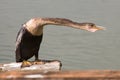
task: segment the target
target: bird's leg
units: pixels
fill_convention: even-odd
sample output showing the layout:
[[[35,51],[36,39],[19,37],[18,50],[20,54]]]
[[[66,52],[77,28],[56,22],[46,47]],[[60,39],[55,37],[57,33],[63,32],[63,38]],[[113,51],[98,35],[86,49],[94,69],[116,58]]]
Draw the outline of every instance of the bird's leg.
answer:
[[[38,57],[38,53],[36,53],[35,56],[35,61],[41,61]]]
[[[21,68],[25,67],[29,67],[33,64],[29,61],[25,60],[22,62]]]
[[[38,53],[35,54],[35,59],[34,64],[44,64],[44,62],[40,59],[38,57]]]

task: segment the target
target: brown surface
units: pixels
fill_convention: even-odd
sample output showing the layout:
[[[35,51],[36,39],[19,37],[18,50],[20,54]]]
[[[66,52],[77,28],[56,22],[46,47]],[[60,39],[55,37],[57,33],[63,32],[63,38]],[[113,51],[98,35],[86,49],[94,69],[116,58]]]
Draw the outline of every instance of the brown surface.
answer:
[[[18,80],[20,79],[25,80],[29,79],[30,80],[49,80],[47,79],[52,80],[69,80],[67,79],[72,80],[80,80],[78,79],[83,80],[120,80],[120,71],[103,70],[96,70],[80,71],[65,71],[49,72],[40,71],[36,70],[38,71],[13,71],[1,72],[0,75],[0,79],[11,79]]]

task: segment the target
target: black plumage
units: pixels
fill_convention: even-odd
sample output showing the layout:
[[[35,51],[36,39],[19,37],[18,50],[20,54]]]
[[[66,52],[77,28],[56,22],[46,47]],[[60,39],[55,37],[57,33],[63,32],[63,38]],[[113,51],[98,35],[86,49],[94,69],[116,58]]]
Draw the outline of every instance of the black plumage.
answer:
[[[16,54],[16,62],[22,62],[23,60],[27,60],[32,57],[35,56],[35,59],[38,59],[38,54],[40,46],[42,40],[43,34],[39,36],[32,35],[25,27],[22,27],[18,33],[16,40],[16,52],[15,50]]]

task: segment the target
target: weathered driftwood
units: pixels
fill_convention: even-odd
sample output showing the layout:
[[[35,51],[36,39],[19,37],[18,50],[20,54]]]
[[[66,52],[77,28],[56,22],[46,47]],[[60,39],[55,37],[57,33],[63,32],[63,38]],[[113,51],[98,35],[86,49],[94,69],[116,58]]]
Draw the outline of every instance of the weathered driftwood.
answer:
[[[35,70],[48,71],[59,71],[61,68],[61,62],[57,60],[42,60],[42,65],[41,62],[35,62],[31,61],[32,65],[28,67],[21,68],[22,62],[18,63],[14,62],[6,64],[1,64],[0,67],[0,71],[5,71],[18,70]]]
[[[5,79],[14,80],[120,80],[120,71],[104,70],[94,70],[88,71],[90,70],[86,71],[65,71],[49,72],[42,72],[38,70],[32,70],[34,71],[29,70],[31,71],[9,71],[0,73],[0,80],[5,80],[3,79],[7,80]]]
[[[0,67],[0,80],[120,80],[120,71],[118,70],[115,71],[111,70],[95,70],[79,71],[59,71],[61,67],[61,62],[57,60],[43,60],[44,64],[41,64],[41,62],[37,62],[37,63],[32,62],[30,63],[34,64],[29,67],[27,67],[21,68],[21,64],[23,63],[15,63],[1,64]]]

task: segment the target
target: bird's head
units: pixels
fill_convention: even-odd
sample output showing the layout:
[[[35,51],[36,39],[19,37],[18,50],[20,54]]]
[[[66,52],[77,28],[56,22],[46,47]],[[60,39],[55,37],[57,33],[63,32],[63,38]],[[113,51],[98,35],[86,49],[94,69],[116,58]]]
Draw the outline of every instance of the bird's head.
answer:
[[[98,30],[105,30],[105,28],[101,26],[98,26],[93,23],[82,23],[82,27],[83,25],[82,29],[85,30],[92,32],[94,32]]]

